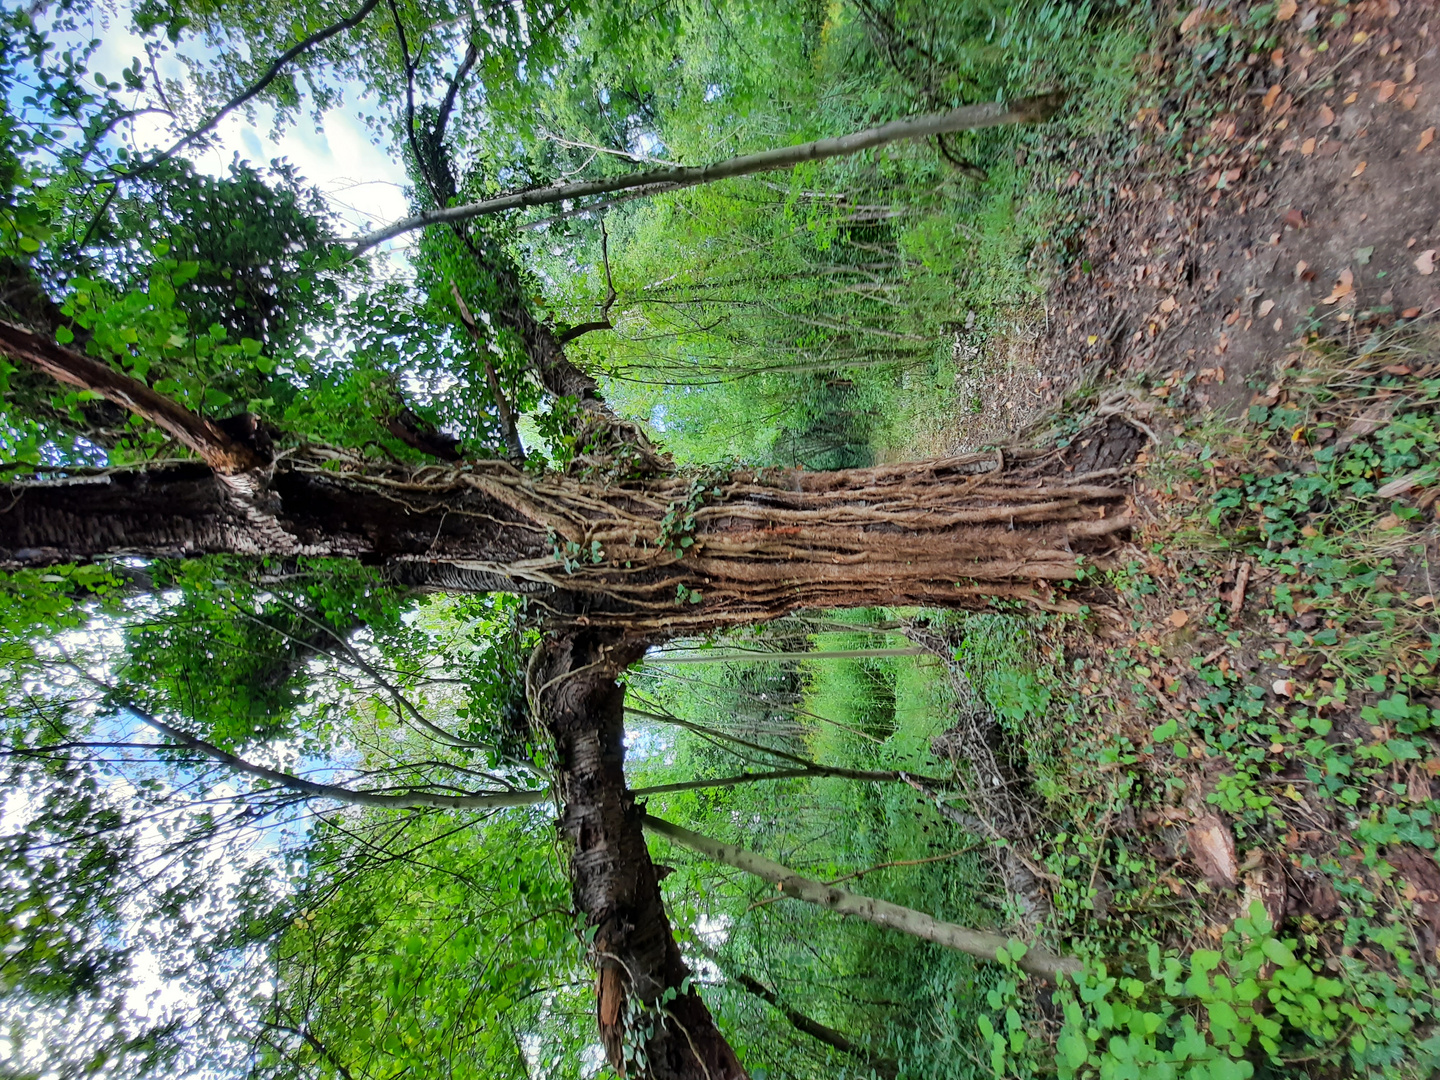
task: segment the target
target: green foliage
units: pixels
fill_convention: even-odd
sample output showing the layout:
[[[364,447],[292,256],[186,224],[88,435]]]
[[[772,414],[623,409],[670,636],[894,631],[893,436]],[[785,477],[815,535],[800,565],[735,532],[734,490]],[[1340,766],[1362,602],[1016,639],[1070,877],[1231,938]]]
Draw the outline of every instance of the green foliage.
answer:
[[[1092,961],[1073,983],[1067,979],[1053,996],[1065,1019],[1056,1041],[1054,1065],[1059,1077],[1168,1078],[1186,1077],[1198,1080],[1242,1080],[1256,1075],[1257,1061],[1278,1070],[1298,1061],[1347,1062],[1358,1067],[1395,1061],[1407,1045],[1414,1049],[1420,1076],[1437,1065],[1439,1047],[1431,1040],[1417,1047],[1410,1037],[1416,1023],[1429,1019],[1433,1005],[1403,976],[1398,980],[1349,957],[1330,967],[1342,977],[1327,976],[1325,963],[1298,955],[1299,941],[1279,936],[1257,900],[1247,917],[1238,918],[1222,937],[1219,950],[1197,949],[1186,958],[1164,956],[1152,942],[1139,977],[1111,972],[1116,962]],[[978,1027],[990,1047],[995,1075],[1036,1075],[1034,1062],[1026,1056],[1027,1032],[1016,1006],[1021,1002],[1012,958],[1005,958],[1013,975],[988,994],[988,1002],[1000,1015],[982,1017]]]
[[[285,928],[267,944],[278,982],[273,1000],[262,1001],[263,1015],[272,1016],[272,1034],[262,1041],[257,1068],[261,1076],[336,1075],[343,1065],[353,1076],[423,1073],[442,1058],[448,1075],[460,1078],[526,1078],[532,1058],[556,1078],[584,1076],[588,980],[579,938],[569,913],[569,882],[547,838],[543,816],[459,822],[441,814],[405,823],[406,844],[421,857],[396,861],[357,841],[349,828],[321,826],[313,837],[308,862],[296,879]]]

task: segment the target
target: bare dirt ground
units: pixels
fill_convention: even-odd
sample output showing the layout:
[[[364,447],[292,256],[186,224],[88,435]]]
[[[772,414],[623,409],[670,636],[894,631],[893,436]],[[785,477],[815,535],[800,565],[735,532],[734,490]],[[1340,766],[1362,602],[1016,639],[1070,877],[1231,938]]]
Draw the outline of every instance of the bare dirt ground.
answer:
[[[1122,167],[1093,158],[1060,183],[1093,186],[1092,223],[1069,252],[1069,271],[1051,296],[1041,381],[1057,388],[1141,376],[1160,381],[1153,393],[1167,404],[1238,413],[1267,385],[1273,365],[1309,333],[1357,335],[1440,312],[1440,165],[1440,7],[1424,0],[1369,0],[1344,8],[1315,1],[1281,7],[1281,44],[1267,55],[1250,54],[1217,103],[1211,82],[1139,110],[1131,126],[1140,135]],[[1230,12],[1209,10],[1196,7],[1148,59],[1158,95]]]

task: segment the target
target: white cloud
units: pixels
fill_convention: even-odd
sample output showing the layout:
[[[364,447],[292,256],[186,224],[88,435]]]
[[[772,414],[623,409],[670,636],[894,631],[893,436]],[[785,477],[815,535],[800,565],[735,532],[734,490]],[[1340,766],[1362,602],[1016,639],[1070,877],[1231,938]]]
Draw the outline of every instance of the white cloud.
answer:
[[[358,232],[407,216],[411,212],[404,191],[409,182],[401,162],[374,142],[363,120],[367,99],[359,85],[343,85],[343,103],[325,113],[321,125],[314,124],[307,99],[285,130],[275,138],[275,110],[261,103],[252,107],[253,123],[242,109],[223,119],[208,150],[184,152],[197,168],[212,175],[223,175],[236,155],[260,167],[276,157],[286,159],[325,196],[337,218]],[[135,56],[144,56],[143,41],[116,20],[106,29],[90,67],[114,80]],[[150,150],[171,145],[177,136],[168,118],[160,114],[143,114],[124,126],[119,133],[134,148]],[[159,68],[166,78],[184,78],[187,69],[172,57]],[[403,237],[387,246],[404,248],[412,241]],[[373,116],[375,102],[368,101]]]

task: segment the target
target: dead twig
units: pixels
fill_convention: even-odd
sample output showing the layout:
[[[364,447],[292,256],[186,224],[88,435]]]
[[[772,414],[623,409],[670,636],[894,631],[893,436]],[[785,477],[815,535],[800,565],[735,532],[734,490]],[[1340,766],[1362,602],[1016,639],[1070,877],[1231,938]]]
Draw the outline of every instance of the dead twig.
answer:
[[[1243,606],[1253,564],[1247,560],[1241,564],[1237,574],[1237,579],[1230,599],[1229,610],[1232,617],[1239,614]]]

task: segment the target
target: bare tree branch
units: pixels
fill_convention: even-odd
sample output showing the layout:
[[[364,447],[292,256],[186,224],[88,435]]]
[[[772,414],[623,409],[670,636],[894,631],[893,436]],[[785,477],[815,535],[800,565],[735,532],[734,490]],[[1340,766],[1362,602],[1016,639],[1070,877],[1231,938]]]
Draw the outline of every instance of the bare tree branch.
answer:
[[[645,813],[644,828],[707,857],[753,875],[776,886],[784,895],[809,902],[836,912],[915,936],[990,961],[996,960],[997,949],[1011,947],[1013,939],[994,932],[976,930],[939,920],[922,912],[874,898],[860,896],[799,875],[786,866],[736,845],[716,840]],[[1077,974],[1082,966],[1074,958],[1059,956],[1038,944],[1030,946],[1017,962],[1022,970],[1053,983],[1062,974]]]
[[[610,311],[617,297],[608,258],[608,233],[602,216],[600,220],[601,230],[601,253],[607,287],[607,295],[601,307],[601,319],[580,324],[565,331],[557,336],[557,343],[563,346],[589,332],[596,330],[613,329],[613,324],[609,317]]]
[[[253,763],[166,723],[130,702],[126,702],[122,707],[152,728],[184,748],[197,751],[238,773],[267,781],[306,796],[354,805],[390,808],[427,808],[444,809],[499,808],[533,805],[550,797],[545,791],[515,791],[471,794],[450,796],[424,792],[388,794],[355,790],[339,786],[319,783]]]
[[[950,112],[893,122],[842,137],[826,139],[744,155],[707,165],[661,169],[569,184],[552,184],[459,206],[438,209],[407,218],[353,240],[352,254],[358,255],[394,237],[433,224],[452,223],[507,210],[549,204],[657,184],[688,187],[755,173],[784,169],[806,162],[853,154],[896,141],[925,138],[949,132],[1040,121],[1056,113],[1063,99],[1053,94],[1000,102],[963,106]]]
[[[191,143],[214,129],[227,115],[256,98],[274,81],[289,62],[335,35],[358,26],[378,4],[379,0],[365,0],[361,7],[348,17],[312,33],[278,56],[258,79],[238,95],[227,102],[204,123],[178,140],[165,150],[132,169],[118,175],[117,180],[131,179],[147,173]]]

